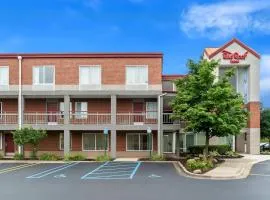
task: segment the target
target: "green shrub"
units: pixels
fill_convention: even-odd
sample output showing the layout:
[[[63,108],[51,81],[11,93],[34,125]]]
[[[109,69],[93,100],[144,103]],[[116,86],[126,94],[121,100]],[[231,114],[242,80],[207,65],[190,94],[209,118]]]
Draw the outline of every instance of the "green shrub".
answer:
[[[67,161],[82,161],[86,160],[86,157],[84,155],[80,154],[76,154],[72,155],[73,154],[67,154],[69,155],[65,155],[64,160]]]
[[[101,156],[97,156],[95,160],[100,162],[107,161],[112,161],[112,158],[108,155],[99,155]]]
[[[186,164],[188,169],[192,171],[196,170],[197,169],[201,169],[202,171],[206,171],[214,167],[214,166],[211,160],[201,160],[189,159]]]
[[[32,151],[31,151],[30,155],[30,159],[33,160],[37,160],[38,159],[36,153]]]
[[[210,153],[212,151],[216,151],[221,155],[226,155],[224,154],[228,151],[231,151],[231,147],[228,145],[210,145],[209,148]],[[206,145],[197,145],[195,146],[190,146],[188,149],[190,153],[195,154],[203,154],[203,153],[205,146]]]
[[[165,161],[165,157],[163,155],[153,154],[152,155],[150,159],[152,161]]]
[[[24,159],[24,155],[19,153],[15,153],[14,158],[13,156],[14,160],[23,160]]]
[[[240,155],[236,153],[237,152],[231,151],[227,151],[225,154],[226,156],[231,157],[237,157]]]
[[[209,154],[211,157],[217,157],[221,155],[217,152],[219,151],[210,151]]]
[[[0,160],[4,158],[4,157],[2,153],[0,153]]]
[[[45,153],[41,155],[39,159],[39,160],[50,161],[55,161],[60,160],[60,157],[54,154],[50,153]]]

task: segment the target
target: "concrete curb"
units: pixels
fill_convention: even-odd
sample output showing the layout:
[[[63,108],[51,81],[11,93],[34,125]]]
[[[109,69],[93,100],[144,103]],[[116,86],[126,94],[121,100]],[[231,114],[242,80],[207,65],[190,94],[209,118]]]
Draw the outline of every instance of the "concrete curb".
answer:
[[[266,161],[267,160],[257,160],[259,161],[255,161],[248,163],[245,164],[245,167],[242,167],[237,174],[238,175],[230,176],[211,176],[204,174],[195,174],[191,172],[190,172],[183,166],[181,162],[175,162],[174,165],[177,170],[179,174],[183,175],[183,174],[187,177],[196,179],[200,179],[217,180],[231,180],[244,179],[248,177],[250,173],[253,166],[254,165],[258,163]]]

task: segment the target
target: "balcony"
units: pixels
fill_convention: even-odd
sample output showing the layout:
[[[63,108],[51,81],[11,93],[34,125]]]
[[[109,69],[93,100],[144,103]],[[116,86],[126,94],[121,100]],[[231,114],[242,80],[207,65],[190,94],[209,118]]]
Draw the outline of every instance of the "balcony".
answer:
[[[14,125],[18,124],[18,113],[0,113],[0,125],[12,125],[16,124]]]
[[[157,118],[158,120],[157,112],[148,112],[146,113],[118,113],[116,117],[116,124],[119,125],[136,125],[153,124],[157,124]]]
[[[186,126],[186,122],[178,120],[172,119],[172,117],[173,113],[163,113],[163,124],[166,125],[180,125],[182,129],[183,128]]]
[[[24,113],[24,124],[37,125],[41,125],[39,124],[46,125],[59,125],[64,124],[64,117],[62,113],[40,113],[37,112],[33,113]]]
[[[111,124],[111,113],[88,113],[78,112],[76,113],[71,113],[70,116],[70,124],[81,125],[98,125]]]

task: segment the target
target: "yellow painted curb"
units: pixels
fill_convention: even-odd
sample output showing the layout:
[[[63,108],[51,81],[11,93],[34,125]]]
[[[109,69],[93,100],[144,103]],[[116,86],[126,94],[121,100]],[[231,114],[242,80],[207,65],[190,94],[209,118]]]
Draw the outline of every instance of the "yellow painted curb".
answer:
[[[37,165],[39,164],[35,163],[33,164],[25,164],[17,166],[4,169],[0,170],[0,174],[2,174],[14,171],[25,168]]]

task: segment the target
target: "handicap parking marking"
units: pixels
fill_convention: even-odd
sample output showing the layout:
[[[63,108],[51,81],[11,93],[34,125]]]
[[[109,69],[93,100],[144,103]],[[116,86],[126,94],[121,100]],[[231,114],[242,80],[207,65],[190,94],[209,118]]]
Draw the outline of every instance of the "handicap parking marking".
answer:
[[[5,168],[0,170],[0,174],[5,174],[7,173],[16,171],[22,169],[29,167],[31,167],[39,164],[37,163],[29,163],[27,164],[17,165],[17,166]]]
[[[63,170],[74,166],[80,163],[81,162],[77,162],[73,163],[70,163],[66,164],[53,168],[37,173],[27,177],[25,178],[32,179],[37,179],[42,178],[46,176],[50,175]]]
[[[133,179],[133,178],[141,163],[142,162],[107,162],[97,167],[97,168],[81,177],[81,179],[93,179],[91,180],[98,179]]]

